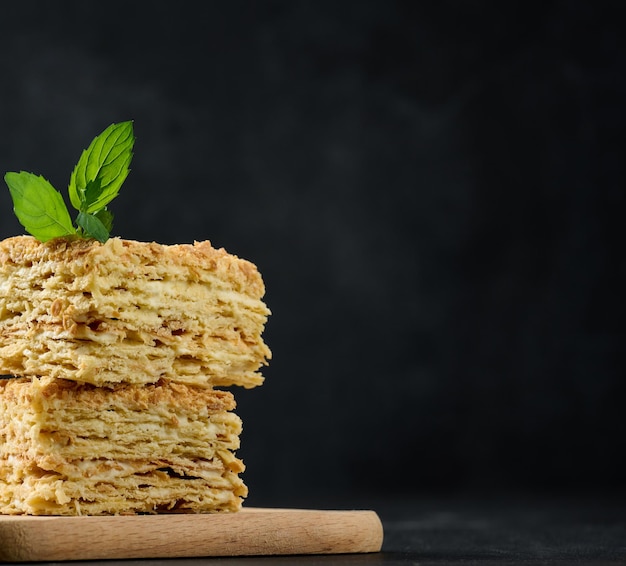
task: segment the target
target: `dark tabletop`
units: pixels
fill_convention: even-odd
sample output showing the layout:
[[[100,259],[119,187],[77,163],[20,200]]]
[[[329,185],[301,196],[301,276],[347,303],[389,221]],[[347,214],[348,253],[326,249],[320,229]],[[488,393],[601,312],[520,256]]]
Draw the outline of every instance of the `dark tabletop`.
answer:
[[[93,566],[104,563],[108,566],[138,564],[145,566],[193,566],[203,564],[234,566],[260,564],[350,565],[401,564],[465,564],[626,564],[626,500],[623,496],[549,497],[452,497],[369,500],[367,507],[377,511],[384,525],[385,537],[382,552],[359,555],[217,558],[72,562]]]

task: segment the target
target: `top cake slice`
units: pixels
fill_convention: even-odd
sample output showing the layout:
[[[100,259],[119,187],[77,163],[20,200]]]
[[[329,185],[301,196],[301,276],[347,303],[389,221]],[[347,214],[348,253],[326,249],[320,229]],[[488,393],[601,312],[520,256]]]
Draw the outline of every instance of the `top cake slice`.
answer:
[[[0,241],[0,374],[19,376],[48,376],[101,385],[113,383],[153,383],[162,378],[203,387],[238,385],[251,388],[262,383],[263,378],[258,370],[272,356],[261,336],[270,311],[262,300],[265,290],[263,281],[255,265],[204,242],[189,244],[165,245],[112,238],[103,244],[93,240],[59,239],[42,243],[29,236],[19,236]]]

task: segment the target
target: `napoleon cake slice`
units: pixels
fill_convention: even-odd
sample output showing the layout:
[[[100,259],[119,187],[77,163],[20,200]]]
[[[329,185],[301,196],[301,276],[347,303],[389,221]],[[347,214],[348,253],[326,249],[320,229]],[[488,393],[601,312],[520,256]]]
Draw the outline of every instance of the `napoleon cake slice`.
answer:
[[[269,312],[262,299],[265,290],[263,281],[255,265],[205,243],[166,245],[111,238],[103,244],[94,240],[74,239],[57,239],[42,243],[30,236],[17,236],[0,241],[0,374],[16,376],[47,376],[100,385],[125,382],[138,384],[155,382],[162,378],[202,387],[239,385],[247,388],[259,385],[264,381],[259,370],[272,355],[261,337]]]
[[[107,388],[52,378],[2,378],[0,382],[0,514],[67,515],[91,515],[136,513],[237,511],[248,490],[238,475],[245,468],[235,454],[239,444],[242,420],[232,412],[236,404],[231,392],[186,386],[166,381],[142,386],[122,384]]]

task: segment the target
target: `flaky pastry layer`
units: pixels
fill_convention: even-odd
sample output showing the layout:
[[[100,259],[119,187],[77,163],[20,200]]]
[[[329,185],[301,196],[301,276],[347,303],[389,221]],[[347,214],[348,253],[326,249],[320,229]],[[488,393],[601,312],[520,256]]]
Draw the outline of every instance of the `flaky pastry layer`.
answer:
[[[208,512],[237,510],[247,490],[238,474],[244,470],[243,463],[235,456],[241,430],[241,419],[231,411],[235,408],[234,396],[229,392],[188,386],[163,380],[149,385],[118,384],[109,388],[46,377],[42,378],[0,378],[0,513],[61,514],[149,513],[171,511]]]
[[[262,300],[265,290],[263,281],[255,265],[205,243],[165,245],[112,238],[103,244],[92,240],[57,240],[41,243],[29,236],[20,236],[0,241],[0,373],[19,376],[45,375],[100,385],[122,382],[151,383],[163,378],[199,386],[232,385],[254,387],[264,381],[259,371],[272,355],[261,337],[270,311]]]
[[[137,464],[133,466],[143,470],[139,473],[100,475],[69,478],[60,473],[39,468],[35,463],[25,462],[22,466],[14,461],[4,461],[0,458],[0,514],[59,515],[102,515],[148,513],[152,514],[178,512],[201,513],[234,512],[240,509],[243,497],[247,496],[247,488],[236,473],[228,471],[202,477],[181,475],[172,468]]]

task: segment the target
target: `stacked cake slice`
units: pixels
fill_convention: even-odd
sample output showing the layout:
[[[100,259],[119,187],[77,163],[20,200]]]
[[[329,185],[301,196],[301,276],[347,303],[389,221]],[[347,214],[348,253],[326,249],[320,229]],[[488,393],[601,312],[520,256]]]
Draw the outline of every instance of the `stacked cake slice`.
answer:
[[[0,407],[3,447],[0,453],[0,510],[4,513],[52,514],[84,514],[88,515],[169,511],[213,511],[238,509],[240,497],[247,493],[239,474],[244,466],[232,453],[239,447],[240,419],[232,412],[234,401],[231,392],[195,388],[169,382],[143,386],[117,385],[111,389],[51,378],[0,380]]]
[[[0,241],[0,373],[9,376],[0,380],[0,513],[57,514],[87,514],[236,511],[247,491],[239,475],[244,466],[236,456],[242,421],[232,411],[235,406],[233,394],[215,387],[235,385],[254,387],[264,381],[258,370],[271,356],[261,337],[269,312],[262,300],[265,288],[255,265],[212,247],[208,242],[170,246],[111,238],[104,245],[91,240],[56,240],[43,244],[27,236]]]
[[[118,382],[152,383],[161,378],[199,386],[230,385],[257,386],[263,379],[257,372],[270,353],[260,337],[269,311],[262,301],[264,285],[255,265],[212,247],[209,242],[169,246],[110,238],[103,246],[92,240],[57,241],[46,245],[26,236],[7,239],[0,244],[0,372],[22,376],[47,375],[100,385]]]

